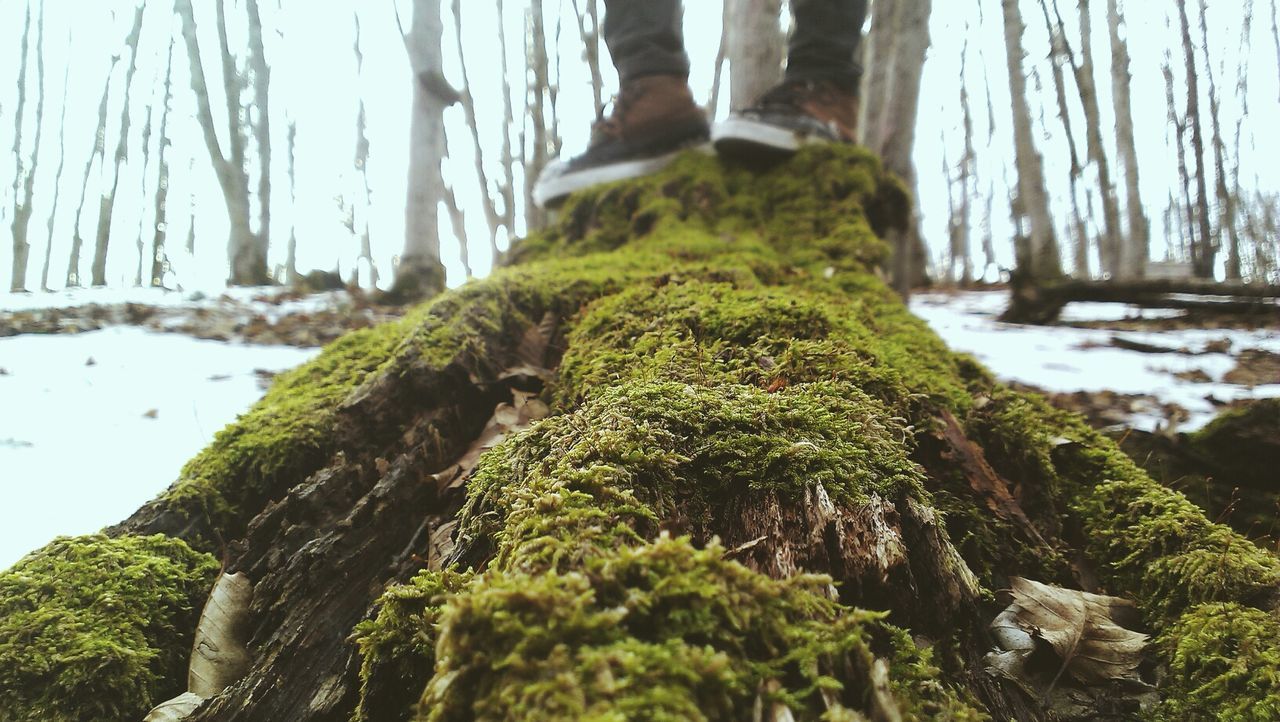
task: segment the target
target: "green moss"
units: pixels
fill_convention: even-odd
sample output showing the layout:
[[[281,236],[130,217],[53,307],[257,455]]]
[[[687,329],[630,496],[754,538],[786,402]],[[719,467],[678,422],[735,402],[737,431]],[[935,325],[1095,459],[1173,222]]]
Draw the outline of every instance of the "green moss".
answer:
[[[435,646],[441,612],[447,599],[465,589],[474,575],[445,571],[424,571],[405,584],[391,586],[379,599],[377,616],[358,625],[353,633],[361,655],[361,702],[353,718],[354,722],[392,719],[400,716],[417,698],[423,680],[430,678],[435,665]],[[419,691],[412,689],[412,682],[419,682]]]
[[[1220,471],[1220,481],[1234,485],[1246,485],[1273,492],[1280,492],[1276,471],[1280,466],[1280,398],[1256,400],[1242,407],[1222,413],[1203,429],[1191,435],[1189,439],[1190,448]]]
[[[789,706],[801,719],[816,719],[824,710],[823,692],[849,709],[864,710],[868,707],[870,667],[877,656],[892,661],[893,692],[908,719],[978,719],[977,713],[950,691],[932,681],[937,672],[907,636],[884,625],[880,614],[843,608],[825,596],[830,579],[808,575],[776,581],[724,559],[724,550],[716,545],[696,550],[687,539],[660,538],[653,543],[607,551],[586,559],[579,570],[531,575],[519,572],[491,572],[464,592],[449,598],[438,623],[437,670],[424,692],[418,720],[503,719],[513,710],[539,720],[737,720],[749,718],[757,696]]]
[[[671,382],[653,382],[606,388],[575,412],[546,420],[483,457],[468,488],[470,497],[460,519],[460,539],[495,539],[499,546],[499,563],[521,559],[546,560],[543,548],[550,539],[606,548],[651,537],[659,520],[679,518],[693,530],[706,529],[722,507],[772,491],[793,499],[819,483],[836,503],[854,504],[875,494],[888,499],[923,495],[920,471],[908,458],[902,444],[907,433],[878,402],[855,387],[837,382],[794,385],[773,394],[755,387],[727,385],[708,387]]]
[[[1165,700],[1153,717],[1159,721],[1214,720],[1221,722],[1267,722],[1280,718],[1280,621],[1275,614],[1232,603],[1203,605],[1193,608],[1156,640],[1169,661]]]
[[[401,321],[347,334],[327,347],[315,360],[278,376],[267,394],[245,414],[216,434],[213,442],[185,466],[177,483],[159,500],[194,519],[208,519],[211,527],[225,538],[233,538],[272,493],[278,494],[322,464],[332,454],[334,422],[338,406],[347,395],[386,364],[405,335],[409,321]],[[213,540],[195,540],[206,548],[213,548]]]
[[[193,551],[181,541],[159,535],[148,537],[125,536],[117,538],[94,536],[57,539],[0,574],[0,718],[8,722],[135,722],[157,703],[184,690],[196,619],[219,566],[211,557]]]

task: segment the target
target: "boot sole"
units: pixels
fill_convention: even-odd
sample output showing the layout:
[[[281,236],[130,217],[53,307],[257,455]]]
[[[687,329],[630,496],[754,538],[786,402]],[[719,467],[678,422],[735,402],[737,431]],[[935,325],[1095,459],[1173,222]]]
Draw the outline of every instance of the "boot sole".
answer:
[[[836,142],[831,138],[821,136],[812,132],[786,129],[764,122],[742,117],[731,117],[714,125],[711,131],[712,143],[718,153],[726,157],[743,160],[764,160],[783,159],[792,155],[806,145]]]
[[[554,161],[545,168],[534,187],[532,195],[535,204],[544,208],[554,208],[576,192],[600,185],[643,177],[656,173],[664,168],[683,152],[695,149],[709,149],[705,128],[700,137],[695,136],[674,148],[653,156],[604,164],[575,171],[559,172],[565,163],[559,160]]]

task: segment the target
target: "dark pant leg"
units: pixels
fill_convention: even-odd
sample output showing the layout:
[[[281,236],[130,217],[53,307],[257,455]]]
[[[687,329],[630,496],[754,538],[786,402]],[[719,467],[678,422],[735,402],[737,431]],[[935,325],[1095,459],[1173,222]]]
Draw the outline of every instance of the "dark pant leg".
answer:
[[[605,41],[622,82],[649,75],[667,74],[688,77],[689,61],[684,48],[682,28],[683,14],[681,0],[605,0],[605,15],[602,28]]]
[[[862,70],[856,60],[867,8],[867,0],[792,0],[794,28],[790,39],[786,77],[790,80],[829,82],[856,93]]]

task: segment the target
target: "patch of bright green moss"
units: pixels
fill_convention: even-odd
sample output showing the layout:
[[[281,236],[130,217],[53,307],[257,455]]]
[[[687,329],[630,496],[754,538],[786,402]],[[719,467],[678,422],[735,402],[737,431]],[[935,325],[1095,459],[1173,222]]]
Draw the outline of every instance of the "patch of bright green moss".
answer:
[[[461,592],[446,597],[437,623],[419,628],[428,640],[436,634],[437,669],[424,691],[417,720],[505,719],[514,709],[530,720],[736,720],[749,719],[757,698],[786,705],[802,719],[817,719],[826,707],[824,693],[840,707],[863,711],[869,706],[871,665],[878,656],[890,660],[891,693],[908,719],[971,720],[980,716],[956,694],[934,681],[938,673],[907,635],[884,624],[881,614],[844,608],[827,597],[828,578],[804,575],[777,581],[726,559],[718,544],[696,550],[687,539],[660,538],[652,543],[602,551],[584,560],[579,570],[533,574],[491,571]]]
[[[571,543],[571,548],[610,547],[651,537],[658,520],[679,518],[700,529],[730,500],[772,491],[793,499],[819,483],[836,503],[856,503],[876,494],[889,499],[922,495],[920,470],[909,460],[903,442],[908,434],[880,403],[851,385],[835,382],[795,385],[772,394],[756,387],[728,385],[708,387],[672,382],[655,382],[606,388],[576,411],[544,421],[483,457],[468,488],[469,499],[460,519],[460,538],[497,540],[500,560],[535,559],[546,565],[545,547],[552,538]]]
[[[182,541],[162,536],[108,538],[100,535],[57,539],[0,574],[0,719],[11,722],[137,722],[154,705],[184,690],[197,616],[219,569],[213,557],[193,551]]]
[[[1193,608],[1168,629],[1157,641],[1169,661],[1165,698],[1154,717],[1162,722],[1189,720],[1216,720],[1220,722],[1266,722],[1280,718],[1280,619],[1274,614],[1232,603],[1212,603]]]

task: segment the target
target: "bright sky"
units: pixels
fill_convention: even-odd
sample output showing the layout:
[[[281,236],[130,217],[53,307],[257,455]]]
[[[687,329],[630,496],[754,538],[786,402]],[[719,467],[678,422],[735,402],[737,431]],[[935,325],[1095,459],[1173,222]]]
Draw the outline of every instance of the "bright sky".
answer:
[[[347,275],[360,247],[345,226],[341,200],[355,201],[360,182],[352,166],[358,93],[367,105],[372,205],[367,211],[377,262],[385,279],[402,244],[410,77],[395,17],[396,4],[408,23],[411,2],[264,0],[268,55],[272,68],[273,196],[272,263],[283,263],[291,217],[297,225],[300,269],[340,267]],[[958,71],[966,38],[981,183],[994,185],[993,232],[1002,263],[1011,264],[1006,178],[1013,179],[1008,90],[999,2],[965,6],[935,1],[916,138],[923,230],[936,255],[946,246],[947,209],[943,156],[954,166],[962,150]],[[70,72],[64,146],[67,156],[52,247],[51,286],[62,282],[84,165],[91,148],[97,108],[111,53],[118,52],[132,17],[132,0],[64,0],[46,3],[45,126],[36,186],[29,279],[37,285],[59,156],[58,131],[63,73]],[[1241,47],[1241,8],[1255,0],[1240,0],[1229,13],[1220,2],[1209,7],[1210,38],[1227,133],[1241,120],[1243,186],[1280,192],[1280,137],[1269,130],[1280,125],[1277,60],[1270,36],[1269,0],[1259,0],[1249,48]],[[168,244],[179,282],[186,288],[217,288],[226,276],[226,214],[196,125],[184,45],[176,44]],[[1159,64],[1167,46],[1177,41],[1177,26],[1166,27],[1166,4],[1129,2],[1126,6],[1144,203],[1153,226],[1153,256],[1164,256],[1162,213],[1177,177]],[[113,229],[109,283],[131,284],[138,257],[133,247],[140,225],[149,248],[154,176],[142,180],[141,109],[151,103],[158,130],[161,83],[169,39],[179,28],[166,3],[149,3],[132,103],[136,113],[129,161],[122,173]],[[501,88],[493,3],[463,2],[464,42],[491,178],[498,174],[496,151],[500,136]],[[1037,0],[1022,0],[1036,124],[1060,227],[1067,217],[1066,159],[1045,51],[1048,43]],[[543,0],[551,43],[557,36],[555,17],[562,17],[560,119],[568,154],[584,148],[592,115],[590,85],[569,0]],[[445,169],[467,211],[473,269],[480,274],[489,270],[487,235],[472,166],[472,143],[457,107],[447,117],[452,155]],[[721,4],[712,0],[688,0],[685,18],[694,90],[706,100],[719,36]],[[4,84],[0,103],[0,222],[7,228],[12,216],[14,86]],[[17,78],[24,1],[0,0],[0,77]],[[1105,1],[1093,2],[1094,45],[1104,127],[1112,127]],[[220,88],[211,2],[196,3],[206,70],[213,90]],[[523,2],[507,0],[508,65],[523,67]],[[297,207],[289,202],[285,135],[290,119],[297,124]],[[81,229],[91,246],[102,179],[95,165]],[[462,270],[447,220],[442,213],[443,250],[453,284],[462,281]],[[1243,115],[1236,91],[1236,67],[1241,58],[1249,58],[1248,115]],[[459,79],[452,18],[446,11],[446,72]],[[352,48],[357,7],[363,29],[364,74],[357,78]],[[122,98],[113,92],[107,131],[108,153],[113,149]],[[231,0],[232,47],[243,47],[243,10]],[[197,231],[194,258],[182,251],[193,212]],[[12,243],[0,242],[0,268],[7,283]],[[511,80],[518,115],[525,90],[517,69]],[[29,71],[28,116],[34,113],[34,61]],[[995,109],[993,141],[986,144],[988,102]],[[225,147],[222,100],[212,99]],[[616,79],[606,61],[606,95],[616,90]],[[30,152],[35,126],[24,129],[24,154]],[[1074,4],[1066,0],[1068,26],[1075,26]],[[1181,55],[1174,53],[1174,71],[1181,84]],[[1114,160],[1113,134],[1103,133]],[[982,230],[975,219],[975,251]]]

